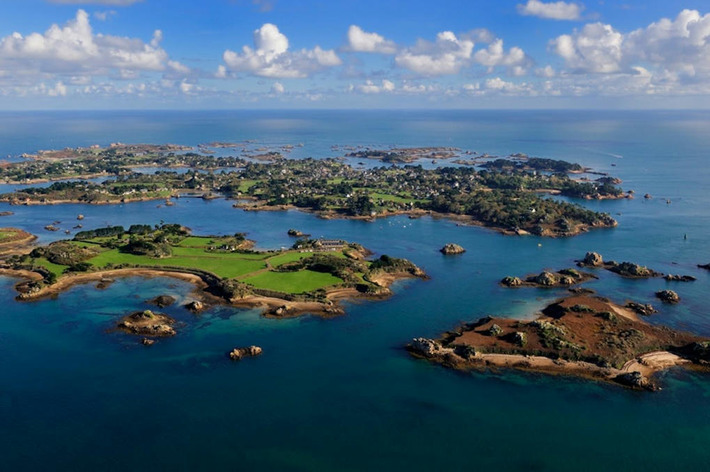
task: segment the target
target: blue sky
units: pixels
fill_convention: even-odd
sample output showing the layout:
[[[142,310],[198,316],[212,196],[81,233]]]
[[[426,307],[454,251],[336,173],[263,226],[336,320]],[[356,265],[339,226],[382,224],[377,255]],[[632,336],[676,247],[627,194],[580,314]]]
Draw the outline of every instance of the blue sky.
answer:
[[[710,6],[707,1],[641,0],[548,1],[540,0],[337,0],[3,0],[0,4],[0,109],[313,108],[703,108],[710,106]]]

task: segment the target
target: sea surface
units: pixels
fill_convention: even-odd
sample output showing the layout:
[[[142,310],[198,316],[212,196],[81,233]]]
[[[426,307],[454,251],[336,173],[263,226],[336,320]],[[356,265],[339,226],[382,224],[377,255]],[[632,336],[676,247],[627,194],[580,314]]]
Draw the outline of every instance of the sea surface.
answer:
[[[710,112],[491,111],[271,111],[199,112],[144,112],[0,113],[0,155],[14,161],[24,152],[116,142],[198,144],[207,142],[252,140],[268,146],[296,145],[290,158],[335,156],[332,145],[448,146],[497,155],[516,153],[573,161],[619,177],[637,196],[630,200],[582,202],[587,207],[612,214],[620,226],[563,239],[509,236],[440,219],[395,217],[374,222],[323,220],[303,212],[242,212],[224,200],[181,199],[171,208],[148,202],[109,206],[0,206],[16,214],[0,218],[0,226],[19,227],[38,235],[43,244],[65,236],[42,229],[56,220],[63,229],[72,227],[81,212],[84,228],[121,224],[173,222],[189,226],[197,235],[245,232],[263,249],[290,246],[287,229],[359,242],[377,253],[408,258],[427,271],[432,280],[398,282],[392,299],[347,304],[347,315],[329,320],[311,316],[281,320],[260,318],[258,311],[216,306],[196,317],[177,305],[163,310],[181,321],[179,335],[146,348],[129,337],[111,330],[119,316],[148,306],[144,301],[161,294],[189,297],[191,285],[167,278],[122,278],[103,291],[91,285],[77,286],[54,299],[28,303],[14,301],[13,279],[0,276],[0,456],[3,470],[581,470],[705,470],[710,462],[710,374],[675,369],[661,374],[662,392],[638,392],[578,379],[503,371],[458,373],[412,358],[402,347],[416,336],[435,337],[459,324],[492,314],[525,319],[566,292],[555,289],[503,289],[496,284],[502,277],[570,267],[588,251],[598,251],[607,259],[636,262],[662,272],[694,275],[697,282],[672,284],[661,279],[627,280],[601,270],[589,287],[619,303],[629,299],[653,304],[661,310],[648,321],[710,336],[709,273],[695,267],[710,260]],[[233,364],[224,355],[234,347],[253,344],[263,347],[263,356]],[[671,307],[654,300],[654,292],[663,288],[677,290],[683,302]],[[468,252],[458,257],[443,257],[437,250],[449,241],[463,245]]]

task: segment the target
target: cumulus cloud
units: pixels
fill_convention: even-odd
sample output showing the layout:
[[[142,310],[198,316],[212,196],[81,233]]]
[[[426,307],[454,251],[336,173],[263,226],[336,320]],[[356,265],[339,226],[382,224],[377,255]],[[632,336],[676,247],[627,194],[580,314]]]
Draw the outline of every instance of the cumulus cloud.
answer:
[[[496,67],[506,67],[511,75],[524,75],[533,62],[520,47],[514,47],[505,52],[502,39],[496,37],[489,31],[485,29],[477,29],[458,36],[451,31],[440,32],[433,43],[421,39],[412,47],[402,49],[395,57],[395,62],[397,66],[410,70],[424,76],[437,76],[458,74],[462,68],[477,64],[487,67],[487,73],[492,73]],[[487,47],[480,49],[474,53],[475,42],[488,43]]]
[[[504,50],[503,39],[496,39],[485,49],[481,49],[475,53],[474,58],[476,62],[484,66],[488,67],[491,73],[494,67],[502,66],[509,67],[513,71],[513,75],[522,75],[527,72],[527,68],[531,65],[532,61],[520,47],[513,47],[507,52]]]
[[[393,54],[397,52],[397,47],[395,43],[374,32],[366,32],[357,25],[351,25],[348,30],[347,36],[348,40],[347,50],[358,52],[365,52],[385,54]]]
[[[609,73],[619,71],[622,58],[622,51],[623,35],[617,31],[611,26],[600,23],[586,24],[583,29],[579,31],[575,30],[573,34],[560,36],[551,42],[551,49],[566,61],[567,66],[577,71],[597,73]]]
[[[664,18],[646,27],[624,34],[616,30],[610,25],[598,23],[589,24],[580,30],[576,30],[571,34],[559,36],[550,43],[550,49],[564,59],[566,65],[574,72],[584,72],[606,74],[621,73],[636,76],[640,70],[646,71],[653,80],[662,80],[666,82],[691,82],[710,79],[710,14],[702,15],[697,10],[682,10],[674,20]]]
[[[100,5],[121,6],[128,6],[142,1],[144,0],[47,0],[51,3],[62,4],[96,4]]]
[[[172,70],[187,72],[188,68],[176,61],[170,61],[167,52],[160,47],[161,31],[157,30],[149,44],[139,39],[99,34],[94,33],[89,21],[89,15],[83,10],[79,10],[74,18],[62,27],[53,24],[44,34],[34,33],[24,36],[17,32],[0,39],[0,69],[23,75],[41,74],[62,75],[85,75],[136,74],[141,71],[161,71]]]
[[[434,76],[455,74],[470,61],[474,47],[474,41],[466,38],[458,38],[452,31],[445,31],[438,34],[434,43],[420,39],[413,47],[402,50],[395,58],[395,63],[399,66],[425,76]]]
[[[258,76],[276,78],[304,78],[318,71],[342,64],[341,60],[333,50],[324,50],[317,46],[312,49],[302,49],[298,51],[289,51],[289,40],[274,24],[266,23],[260,28],[254,31],[254,48],[243,46],[241,54],[227,49],[222,56],[226,67],[220,67],[216,75],[223,77],[227,76],[227,71],[238,72],[246,72]]]
[[[578,4],[561,1],[547,3],[537,0],[528,0],[527,4],[518,4],[517,9],[520,14],[526,16],[534,16],[547,19],[562,20],[580,20],[584,6]]]

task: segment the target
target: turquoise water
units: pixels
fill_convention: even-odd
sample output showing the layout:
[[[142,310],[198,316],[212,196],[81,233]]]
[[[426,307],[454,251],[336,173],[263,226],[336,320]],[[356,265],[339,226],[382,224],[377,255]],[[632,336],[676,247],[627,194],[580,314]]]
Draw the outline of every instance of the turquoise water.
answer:
[[[124,279],[101,291],[90,285],[76,287],[50,301],[15,303],[11,279],[0,277],[0,447],[6,470],[164,469],[263,470],[463,469],[532,470],[633,470],[704,469],[710,456],[709,374],[675,370],[662,375],[663,391],[651,395],[580,380],[510,372],[459,374],[413,359],[401,348],[414,336],[435,336],[459,323],[490,314],[526,318],[565,292],[556,290],[505,290],[495,283],[504,276],[566,267],[592,249],[608,258],[638,262],[660,271],[695,275],[696,283],[672,285],[662,280],[629,281],[604,272],[589,286],[619,302],[629,299],[656,304],[662,311],[650,321],[710,336],[710,315],[705,307],[710,273],[694,266],[710,261],[710,168],[708,161],[710,113],[652,112],[263,112],[0,114],[0,155],[15,155],[40,149],[114,142],[170,142],[193,145],[204,142],[253,139],[266,143],[303,143],[296,156],[330,156],[332,144],[449,145],[500,155],[516,152],[575,161],[618,176],[638,195],[634,200],[585,202],[586,206],[615,215],[620,227],[560,240],[508,237],[477,227],[460,227],[446,220],[394,218],[374,222],[324,221],[302,212],[253,213],[232,209],[231,202],[181,198],[173,207],[158,208],[155,202],[108,206],[7,207],[16,214],[0,218],[0,226],[17,226],[38,234],[43,243],[65,236],[41,229],[53,220],[70,229],[82,212],[84,228],[114,224],[181,222],[198,233],[225,234],[244,231],[264,249],[290,245],[286,230],[293,227],[314,235],[357,240],[374,251],[411,259],[432,275],[431,280],[399,282],[391,300],[348,304],[344,317],[326,320],[310,316],[287,320],[263,319],[254,311],[216,306],[197,318],[176,305],[165,310],[182,322],[178,336],[146,348],[111,329],[117,318],[132,310],[146,308],[145,300],[164,293],[188,297],[192,286],[169,279]],[[238,345],[262,345],[263,356],[236,364],[226,361],[225,352]],[[659,306],[653,292],[669,285],[684,299],[678,306]],[[436,251],[446,242],[457,242],[469,250],[461,257],[445,258]]]

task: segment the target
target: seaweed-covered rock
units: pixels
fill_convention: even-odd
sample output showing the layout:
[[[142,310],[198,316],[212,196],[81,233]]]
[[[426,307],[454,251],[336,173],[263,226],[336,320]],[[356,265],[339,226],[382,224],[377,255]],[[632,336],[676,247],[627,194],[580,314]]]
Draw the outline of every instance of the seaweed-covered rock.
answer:
[[[641,265],[629,262],[623,262],[610,267],[609,270],[623,276],[630,277],[644,278],[651,277],[655,277],[661,275],[661,274]]]
[[[632,371],[630,372],[622,373],[615,377],[615,381],[623,385],[628,386],[633,388],[648,389],[655,389],[649,380],[649,379],[639,372],[637,371]]]
[[[250,346],[248,347],[235,348],[228,353],[229,359],[236,361],[241,360],[246,357],[254,357],[262,354],[263,350],[260,346]]]
[[[674,304],[680,302],[680,298],[677,293],[671,290],[663,290],[656,292],[656,295],[662,302]]]
[[[657,313],[657,310],[650,304],[643,304],[635,302],[628,302],[626,305],[627,308],[629,308],[638,314],[645,316],[649,316],[652,314]]]
[[[167,307],[175,303],[176,299],[174,297],[167,295],[160,295],[148,301],[148,303],[155,305],[161,308]]]
[[[465,249],[461,246],[457,244],[452,243],[448,243],[443,247],[439,250],[445,255],[452,255],[461,254],[465,252]]]
[[[668,274],[663,278],[668,281],[672,281],[689,282],[694,281],[697,279],[695,277],[688,275],[678,275]]]
[[[195,300],[186,304],[185,307],[188,310],[194,313],[200,312],[201,311],[205,308],[204,304],[201,301]]]

